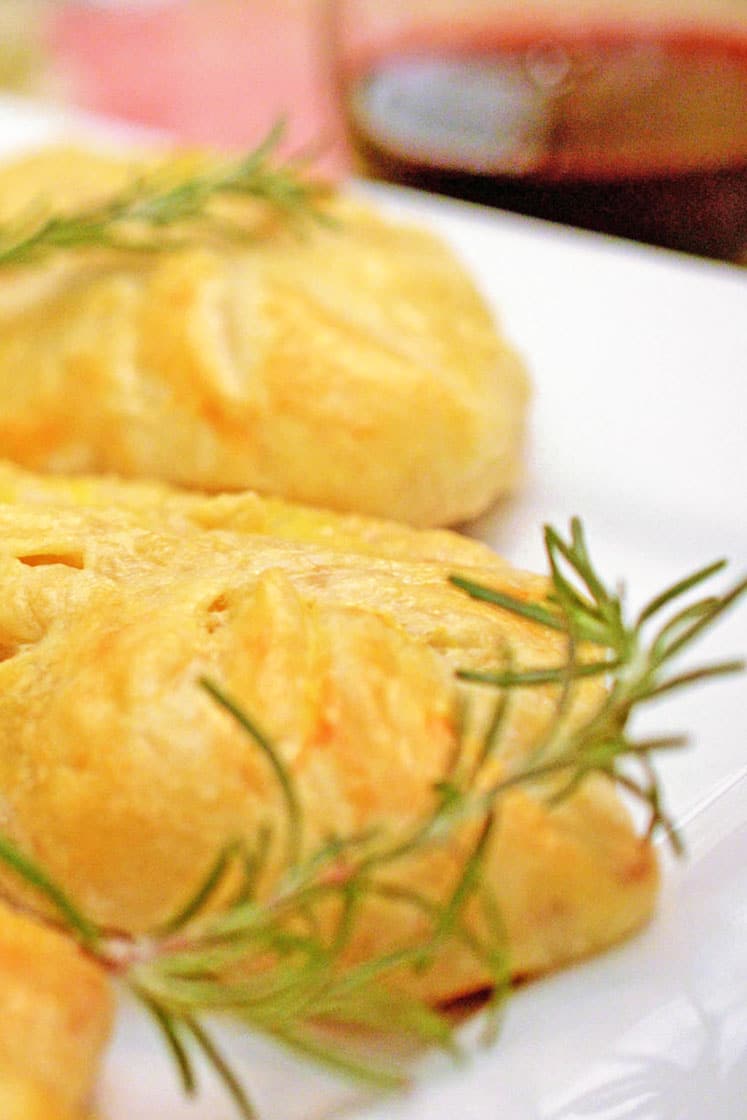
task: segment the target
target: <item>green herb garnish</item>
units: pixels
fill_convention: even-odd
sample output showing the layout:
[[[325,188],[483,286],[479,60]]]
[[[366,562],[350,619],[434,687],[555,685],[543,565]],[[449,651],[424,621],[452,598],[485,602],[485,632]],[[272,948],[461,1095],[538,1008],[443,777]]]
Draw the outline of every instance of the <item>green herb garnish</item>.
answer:
[[[74,249],[113,249],[133,252],[148,252],[183,245],[186,223],[209,221],[215,229],[236,239],[247,238],[247,229],[214,214],[213,205],[220,198],[250,198],[264,202],[287,219],[322,218],[318,203],[325,187],[307,177],[300,162],[280,162],[273,157],[283,132],[282,122],[252,151],[239,159],[211,169],[186,175],[167,165],[147,176],[140,177],[118,194],[98,204],[70,213],[32,214],[13,228],[0,228],[0,266],[34,262],[51,252]],[[176,238],[170,235],[170,226],[179,230]]]
[[[643,607],[632,623],[626,619],[622,591],[606,588],[591,563],[581,522],[574,518],[568,542],[551,527],[545,528],[545,546],[551,577],[551,591],[545,604],[527,603],[454,575],[452,582],[470,595],[568,635],[568,655],[564,666],[530,670],[462,671],[458,675],[462,680],[508,689],[555,683],[562,686],[556,722],[512,780],[516,784],[556,775],[566,782],[554,795],[557,800],[573,792],[590,772],[602,771],[647,805],[650,813],[648,835],[663,827],[677,850],[681,843],[673,825],[663,811],[661,792],[651,759],[652,752],[686,745],[681,735],[635,740],[628,727],[632,710],[675,689],[744,670],[744,661],[732,660],[697,667],[682,673],[670,673],[670,663],[747,591],[747,578],[720,596],[712,595],[680,606],[683,596],[725,568],[725,560],[710,564],[664,590]],[[563,717],[574,682],[592,676],[605,676],[611,683],[601,704],[586,723],[569,731]],[[579,644],[590,643],[598,650],[597,657],[578,659]],[[637,778],[619,765],[634,760],[643,778]]]
[[[311,855],[303,855],[303,808],[292,778],[270,739],[215,682],[201,681],[202,686],[262,749],[278,779],[287,812],[284,837],[260,830],[253,848],[230,842],[176,915],[146,936],[113,935],[88,920],[44,872],[6,840],[0,840],[0,860],[47,899],[70,935],[139,999],[160,1031],[188,1094],[197,1091],[194,1057],[200,1053],[221,1077],[242,1118],[255,1116],[247,1091],[203,1023],[203,1016],[220,1014],[342,1074],[386,1090],[406,1083],[406,1069],[373,1064],[351,1039],[329,1032],[330,1025],[365,1027],[459,1052],[449,1015],[385,981],[399,970],[428,968],[447,943],[459,943],[491,979],[493,994],[486,1011],[489,1033],[494,1034],[499,1010],[510,985],[510,967],[501,916],[483,872],[484,854],[500,820],[501,799],[510,789],[527,784],[552,803],[568,796],[593,772],[602,772],[644,803],[649,813],[648,835],[662,829],[679,851],[680,840],[665,810],[653,761],[655,751],[683,744],[681,736],[635,739],[628,727],[631,712],[639,705],[676,688],[743,669],[744,663],[730,660],[673,674],[669,664],[746,591],[746,580],[724,593],[681,605],[683,596],[719,572],[724,564],[710,565],[665,590],[628,623],[621,592],[608,590],[592,567],[580,522],[573,521],[568,542],[551,528],[545,534],[551,589],[545,602],[528,604],[455,575],[452,582],[469,594],[567,635],[567,659],[562,666],[524,672],[509,662],[492,672],[461,672],[458,677],[492,693],[492,715],[476,752],[466,749],[467,731],[462,727],[449,771],[434,789],[431,813],[398,832],[376,828],[360,836],[331,837]],[[556,684],[556,713],[548,731],[516,768],[486,789],[486,768],[499,745],[513,690]],[[415,911],[423,923],[423,937],[374,958],[346,965],[343,959],[366,903],[376,897]],[[445,897],[396,882],[398,863],[456,838],[465,846],[465,827],[469,837],[459,875]],[[568,719],[571,699],[580,681],[592,674],[604,674],[608,683],[591,715],[582,723]],[[275,883],[258,890],[276,846],[285,864]]]

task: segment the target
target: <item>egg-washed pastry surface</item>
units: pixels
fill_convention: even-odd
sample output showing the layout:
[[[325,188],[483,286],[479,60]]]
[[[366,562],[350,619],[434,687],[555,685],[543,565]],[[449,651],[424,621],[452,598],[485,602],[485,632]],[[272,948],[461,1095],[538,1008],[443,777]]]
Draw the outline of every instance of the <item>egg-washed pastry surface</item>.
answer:
[[[62,934],[43,925],[28,915],[17,913],[0,900],[0,1098],[1,1120],[88,1120],[91,1093],[101,1053],[110,1031],[113,1008],[108,981],[101,970]]]
[[[223,238],[207,227],[181,248],[141,254],[86,249],[0,270],[0,454],[38,471],[101,472],[161,479],[208,491],[252,489],[330,508],[386,516],[423,526],[453,523],[475,515],[517,482],[528,386],[522,363],[499,329],[461,264],[444,244],[430,233],[384,219],[370,208],[335,194],[324,204],[330,221],[295,224],[273,217],[252,201],[242,206],[249,237]],[[35,206],[70,212],[122,189],[139,172],[135,162],[78,150],[53,148],[0,168],[0,221],[11,222]]]
[[[329,836],[400,827],[427,814],[458,740],[455,668],[494,666],[509,645],[518,664],[528,667],[563,661],[563,642],[552,631],[474,600],[446,581],[454,569],[526,599],[542,596],[545,581],[513,570],[483,546],[445,532],[421,533],[396,524],[325,514],[247,495],[207,498],[143,484],[42,478],[6,466],[0,479],[0,828],[45,868],[93,919],[109,929],[143,932],[165,921],[180,907],[228,841],[255,838],[265,825],[282,829],[283,803],[276,776],[255,743],[197,683],[205,675],[228,693],[270,735],[297,788],[306,823],[305,846],[312,851]],[[502,798],[499,823],[484,865],[505,923],[513,974],[537,973],[600,948],[635,929],[652,911],[658,872],[649,843],[638,838],[611,784],[597,776],[553,809],[540,789],[520,788]],[[555,712],[555,696],[537,689],[514,693],[492,777],[526,756]],[[419,914],[378,900],[367,902],[346,954],[351,961],[418,937]],[[488,980],[478,963],[457,945],[444,950],[435,967],[403,981],[434,1001],[475,990]],[[398,865],[398,881],[448,893],[464,860],[458,843],[426,851]],[[579,715],[596,701],[592,687],[578,696]]]

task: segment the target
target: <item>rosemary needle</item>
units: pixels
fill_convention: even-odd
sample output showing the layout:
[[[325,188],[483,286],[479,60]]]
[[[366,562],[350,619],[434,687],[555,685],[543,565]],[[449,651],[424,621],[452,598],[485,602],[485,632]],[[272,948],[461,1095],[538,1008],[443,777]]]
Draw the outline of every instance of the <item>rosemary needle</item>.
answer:
[[[112,937],[84,916],[50,877],[6,838],[0,838],[0,862],[43,896],[80,944],[140,1000],[159,1029],[187,1093],[197,1091],[194,1057],[200,1054],[222,1080],[241,1117],[256,1115],[241,1080],[202,1023],[202,1016],[219,1012],[336,1072],[388,1090],[406,1081],[406,1071],[371,1062],[351,1040],[325,1029],[339,1023],[397,1034],[459,1054],[448,1016],[385,981],[399,970],[428,968],[449,941],[460,945],[493,980],[487,1034],[493,1034],[511,978],[501,912],[483,875],[485,852],[500,821],[501,799],[516,786],[529,785],[552,804],[571,795],[592,772],[604,773],[648,808],[647,835],[663,830],[678,851],[682,845],[666,810],[653,762],[656,752],[683,745],[682,736],[635,738],[628,727],[632,711],[666,692],[745,668],[735,659],[673,673],[670,664],[747,591],[747,582],[683,605],[683,597],[722,570],[722,561],[680,580],[651,601],[632,623],[626,620],[622,592],[609,590],[592,565],[581,522],[575,519],[567,540],[550,527],[544,533],[552,588],[544,603],[527,603],[455,575],[451,581],[465,593],[568,635],[567,664],[523,671],[509,651],[494,671],[462,672],[457,678],[495,692],[495,708],[475,761],[466,761],[465,732],[459,734],[455,759],[434,790],[433,806],[426,818],[389,833],[377,828],[351,837],[332,837],[309,855],[302,851],[302,800],[273,743],[218,685],[208,680],[199,682],[213,701],[245,731],[269,760],[285,803],[287,867],[262,897],[256,889],[274,837],[265,828],[252,851],[231,839],[174,918],[143,938]],[[500,744],[509,696],[514,690],[557,683],[559,690],[553,725],[517,768],[485,791],[484,768]],[[377,898],[413,911],[422,923],[422,938],[346,967],[343,955],[366,901]],[[392,875],[398,864],[434,845],[442,845],[471,819],[476,828],[456,881],[442,900],[398,882]],[[582,723],[568,721],[569,698],[579,679],[602,673],[608,683],[596,707]],[[241,881],[227,902],[214,909],[214,898],[228,876]],[[575,659],[580,643],[592,643],[592,660]]]

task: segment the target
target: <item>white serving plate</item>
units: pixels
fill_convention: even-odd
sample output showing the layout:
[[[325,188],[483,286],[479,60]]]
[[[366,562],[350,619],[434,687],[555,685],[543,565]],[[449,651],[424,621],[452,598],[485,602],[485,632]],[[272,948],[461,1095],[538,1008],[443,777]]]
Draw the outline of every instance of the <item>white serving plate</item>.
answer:
[[[518,564],[543,569],[540,526],[547,521],[562,527],[574,513],[582,515],[599,569],[613,578],[624,576],[634,605],[679,576],[722,554],[733,561],[732,579],[744,571],[747,549],[747,272],[395,188],[356,185],[387,208],[436,227],[462,257],[530,364],[535,388],[527,477],[521,493],[468,528]],[[747,697],[744,678],[736,677],[663,702],[644,721],[658,732],[689,730],[697,746],[662,762],[670,808],[684,830],[689,856],[675,867],[666,856],[665,884],[657,918],[641,936],[611,952],[515,993],[498,1043],[487,1051],[476,1046],[477,1023],[463,1028],[471,1059],[460,1068],[428,1055],[417,1065],[414,1090],[401,1098],[365,1099],[360,1091],[300,1065],[264,1042],[223,1033],[232,1058],[250,1087],[263,1120],[670,1120],[745,1120],[747,1109]],[[186,1101],[152,1028],[134,1007],[124,1006],[103,1076],[98,1107],[104,1120],[230,1120],[234,1113],[221,1088],[206,1072],[200,1098]],[[11,99],[0,99],[0,154],[80,131],[115,141],[133,136],[132,130]],[[747,653],[747,609],[743,605],[703,643],[698,661]]]

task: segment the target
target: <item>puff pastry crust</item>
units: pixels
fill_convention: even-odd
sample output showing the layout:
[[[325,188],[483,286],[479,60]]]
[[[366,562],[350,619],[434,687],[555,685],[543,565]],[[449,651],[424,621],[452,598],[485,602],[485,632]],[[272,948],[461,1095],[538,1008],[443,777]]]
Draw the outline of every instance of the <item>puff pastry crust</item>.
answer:
[[[327,204],[333,224],[289,229],[249,202],[242,215],[252,237],[239,246],[205,232],[197,245],[162,253],[67,252],[59,259],[1,271],[0,293],[0,455],[37,470],[106,473],[162,479],[208,491],[251,489],[321,506],[384,516],[424,526],[451,524],[477,514],[517,482],[528,392],[525,370],[452,251],[430,233],[386,220],[370,208],[336,195]],[[106,197],[138,172],[136,159],[54,148],[0,168],[0,219],[9,220],[43,200],[62,210]]]
[[[83,956],[66,937],[0,902],[0,1115],[5,1120],[81,1120],[89,1115],[87,1108],[100,1056],[111,1026],[113,1003],[109,985],[102,971]]]
[[[253,743],[196,683],[202,674],[216,680],[271,734],[294,777],[304,809],[308,844],[373,825],[395,827],[427,811],[455,744],[455,667],[489,667],[509,642],[517,662],[530,667],[559,661],[564,649],[554,633],[465,596],[446,579],[455,570],[530,599],[543,594],[544,580],[514,570],[482,545],[443,531],[419,532],[396,524],[314,511],[250,494],[212,498],[110,480],[43,478],[7,466],[0,473],[0,826],[48,869],[95,919],[114,929],[142,931],[166,919],[182,904],[225,843],[282,818],[282,802],[274,777]],[[486,867],[504,917],[515,975],[540,972],[599,949],[637,928],[651,914],[657,887],[657,865],[649,844],[638,837],[613,787],[599,777],[552,810],[539,791],[520,789],[505,797]],[[527,689],[516,694],[495,768],[505,767],[529,750],[554,710],[551,693]],[[455,947],[424,975],[405,980],[434,1001],[476,990],[487,978]],[[349,952],[353,958],[418,935],[417,917],[373,903]],[[401,871],[405,880],[446,892],[458,871],[460,851],[443,849],[423,854]],[[577,700],[579,715],[595,701],[595,690],[584,687]]]

